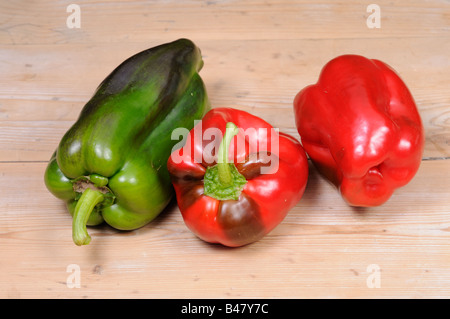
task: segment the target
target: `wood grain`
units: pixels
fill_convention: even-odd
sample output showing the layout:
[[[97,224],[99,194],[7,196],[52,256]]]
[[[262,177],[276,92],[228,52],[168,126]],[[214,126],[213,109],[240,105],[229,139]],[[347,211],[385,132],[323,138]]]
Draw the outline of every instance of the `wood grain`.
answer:
[[[415,98],[425,126],[427,142],[423,158],[450,157],[450,125],[448,107],[450,99],[446,91],[450,69],[450,59],[444,56],[444,52],[450,52],[450,40],[441,45],[442,51],[430,53],[428,49],[436,39],[418,38],[412,44],[410,39],[393,40],[388,51],[380,40],[366,42],[363,49],[357,41],[344,39],[334,40],[320,40],[320,44],[313,40],[272,40],[244,42],[238,41],[200,41],[199,45],[203,51],[205,66],[201,72],[213,107],[235,107],[249,111],[265,119],[280,130],[298,137],[292,113],[292,103],[296,93],[305,86],[316,82],[321,67],[335,56],[349,52],[378,58],[393,66],[408,85]],[[75,45],[61,45],[42,47],[31,52],[24,46],[16,46],[11,49],[4,50],[3,56],[15,56],[14,60],[7,63],[3,59],[4,69],[11,77],[0,79],[0,117],[3,123],[0,127],[0,134],[5,138],[0,140],[1,154],[0,159],[5,161],[38,160],[47,160],[63,134],[76,119],[80,110],[89,99],[100,82],[124,59],[145,48],[142,44],[132,44],[120,54],[108,54],[115,49],[115,44],[98,45],[94,47],[82,44],[80,48]],[[102,65],[95,69],[91,69],[103,55]],[[42,143],[35,148],[37,138]]]
[[[4,23],[2,30],[3,42],[12,45],[23,44],[88,43],[95,44],[102,42],[145,42],[149,39],[164,39],[182,37],[187,37],[199,40],[215,39],[228,40],[307,39],[354,38],[392,38],[440,36],[448,32],[449,7],[445,0],[424,2],[419,0],[394,2],[388,1],[376,1],[382,9],[383,20],[381,28],[377,30],[367,29],[366,22],[368,16],[367,7],[369,3],[358,1],[331,1],[318,3],[308,0],[237,1],[232,0],[150,1],[76,1],[82,11],[81,29],[78,33],[66,27],[66,7],[74,1],[40,1],[38,5],[31,5],[25,0],[4,2],[0,5],[1,19]]]
[[[88,247],[75,247],[71,240],[71,219],[63,204],[52,197],[46,190],[42,180],[45,163],[1,163],[0,191],[3,196],[0,208],[2,215],[0,250],[6,258],[2,258],[0,277],[0,296],[25,298],[37,296],[49,298],[68,297],[113,297],[117,296],[163,298],[207,298],[213,296],[236,298],[321,297],[440,297],[450,295],[448,264],[450,260],[450,222],[448,218],[448,203],[450,199],[450,161],[424,161],[415,180],[397,192],[384,206],[368,209],[351,209],[342,200],[336,190],[312,169],[307,190],[303,198],[280,225],[261,241],[246,247],[231,249],[205,243],[194,236],[185,226],[175,202],[154,222],[136,231],[119,232],[105,225],[88,228],[93,240]],[[81,272],[81,289],[67,288],[67,267],[72,264],[80,265]],[[371,288],[365,284],[368,277],[367,266],[377,263],[381,270],[381,288]],[[431,194],[423,195],[424,190],[434,187],[434,180],[445,182]]]
[[[318,3],[306,0],[116,1],[30,1],[0,1],[0,253],[0,298],[371,298],[449,298],[450,293],[450,95],[448,90],[450,69],[450,7],[448,1],[376,1],[381,8],[381,29],[369,29],[366,25],[368,3],[360,1],[330,1]],[[104,225],[88,228],[93,240],[88,247],[76,247],[71,240],[71,218],[62,202],[52,196],[45,188],[43,176],[48,160],[65,131],[71,126],[101,80],[126,58],[142,50],[181,37],[191,38],[201,49],[205,64],[201,72],[213,107],[233,107],[249,111],[298,138],[292,111],[292,99],[301,88],[315,82],[323,65],[338,54],[353,53],[385,61],[397,71],[409,87],[415,99],[425,127],[426,141],[422,164],[416,177],[382,206],[368,209],[350,208],[342,199],[336,189],[319,176],[312,165],[305,195],[279,226],[259,242],[235,250],[203,243],[186,229],[175,201],[152,223],[135,231],[121,232]],[[73,2],[81,6],[81,29],[70,29],[66,26],[67,6]],[[80,288],[69,288],[70,265],[81,267]],[[380,287],[371,288],[367,281],[371,274],[370,264],[380,268]]]

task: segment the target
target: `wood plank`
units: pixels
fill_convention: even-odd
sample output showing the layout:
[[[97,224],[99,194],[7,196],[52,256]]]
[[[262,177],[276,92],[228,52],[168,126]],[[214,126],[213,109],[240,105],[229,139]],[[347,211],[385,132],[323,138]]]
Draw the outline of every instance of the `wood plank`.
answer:
[[[446,2],[437,0],[424,2],[419,0],[396,3],[385,0],[376,1],[381,10],[382,25],[380,29],[368,29],[366,22],[368,16],[367,7],[370,3],[363,3],[359,1],[329,1],[325,3],[317,3],[313,1],[284,0],[260,1],[203,1],[199,0],[183,1],[181,6],[179,1],[77,1],[81,11],[81,29],[69,29],[65,23],[69,15],[66,11],[71,1],[42,1],[31,3],[23,0],[0,3],[0,21],[4,21],[0,33],[0,43],[12,45],[24,44],[89,43],[102,43],[145,42],[149,39],[161,39],[187,37],[204,40],[208,39],[237,40],[355,38],[382,38],[427,37],[431,35],[448,36],[448,16],[450,9]]]
[[[106,225],[88,229],[93,239],[90,245],[78,248],[71,242],[71,219],[63,204],[46,190],[42,178],[46,163],[0,163],[0,249],[2,253],[0,279],[0,297],[89,298],[104,297],[197,298],[261,298],[400,297],[411,298],[434,297],[450,297],[450,248],[448,244],[450,237],[450,161],[424,161],[415,179],[399,191],[383,206],[363,210],[347,207],[333,187],[325,181],[311,167],[308,187],[303,198],[276,229],[257,243],[236,249],[229,249],[205,243],[195,237],[185,226],[177,208],[174,204],[152,223],[136,231],[126,232],[116,231]],[[71,263],[80,266],[81,288],[69,288],[66,284],[71,272],[66,269]],[[379,265],[381,271],[380,288],[369,288],[366,281],[372,272],[366,269],[371,264]]]
[[[450,71],[450,60],[446,52],[450,52],[450,42],[442,43],[438,49],[430,52],[429,47],[435,47],[437,39],[417,38],[412,44],[407,38],[388,42],[392,49],[387,51],[380,41],[366,40],[363,48],[360,41],[344,39],[336,40],[270,41],[200,41],[199,45],[204,55],[205,65],[201,73],[206,85],[211,102],[214,107],[232,107],[245,110],[263,118],[281,130],[298,138],[292,111],[292,101],[298,91],[305,86],[315,82],[323,65],[335,56],[349,52],[378,58],[392,65],[402,77],[414,95],[425,126],[427,141],[423,158],[445,158],[450,156],[450,145],[449,141],[450,125],[448,107],[450,100],[447,88],[447,76]],[[77,118],[80,110],[106,75],[124,59],[144,48],[143,44],[133,43],[126,48],[110,55],[115,45],[60,45],[40,47],[16,46],[0,52],[0,63],[8,77],[0,78],[0,137],[1,161],[47,160],[64,133]],[[92,68],[101,58],[102,62],[98,68]]]

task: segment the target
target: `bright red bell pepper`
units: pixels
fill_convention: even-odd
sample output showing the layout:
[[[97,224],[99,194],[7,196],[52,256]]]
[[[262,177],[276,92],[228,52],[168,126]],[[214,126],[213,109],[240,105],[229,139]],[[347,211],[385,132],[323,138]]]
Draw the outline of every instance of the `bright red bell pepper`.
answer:
[[[410,91],[394,70],[381,61],[368,59],[357,55],[342,55],[327,63],[322,70],[318,82],[303,89],[295,96],[294,105],[296,123],[303,147],[319,171],[337,186],[344,199],[352,206],[374,206],[381,205],[389,199],[396,188],[403,186],[411,180],[419,168],[424,146],[424,132],[420,116]]]
[[[215,108],[208,112],[201,121],[194,127],[186,138],[184,147],[173,152],[168,161],[168,169],[176,192],[177,202],[185,223],[191,231],[206,242],[217,243],[231,247],[246,245],[259,240],[277,226],[300,200],[306,187],[308,172],[308,165],[306,155],[299,141],[286,134],[277,132],[272,126],[263,120],[244,111],[228,108]]]

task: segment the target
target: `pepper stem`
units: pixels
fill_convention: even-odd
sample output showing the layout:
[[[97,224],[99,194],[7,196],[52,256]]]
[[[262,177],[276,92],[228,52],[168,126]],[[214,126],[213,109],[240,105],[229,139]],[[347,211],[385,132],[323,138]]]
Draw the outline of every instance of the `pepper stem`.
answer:
[[[217,165],[219,181],[224,186],[228,186],[232,184],[232,176],[230,168],[228,164],[228,150],[232,140],[234,136],[238,134],[239,130],[237,126],[231,122],[226,123],[226,130],[218,150],[218,163]]]
[[[83,193],[79,199],[75,208],[73,216],[72,231],[72,235],[74,243],[79,246],[89,244],[91,238],[88,233],[86,225],[89,218],[93,210],[96,205],[104,200],[104,196],[99,190],[95,190],[90,188],[86,188]]]
[[[220,200],[238,200],[243,189],[247,182],[244,176],[240,174],[234,163],[228,163],[228,150],[233,137],[238,134],[239,130],[234,123],[229,122],[226,126],[226,130],[218,150],[218,160],[216,165],[207,167],[204,177],[204,194],[213,198]]]

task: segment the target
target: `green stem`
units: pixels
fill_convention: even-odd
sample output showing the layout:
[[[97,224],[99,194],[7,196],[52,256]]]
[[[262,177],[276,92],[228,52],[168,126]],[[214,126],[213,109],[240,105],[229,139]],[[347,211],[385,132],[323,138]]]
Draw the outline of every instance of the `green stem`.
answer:
[[[107,185],[109,181],[108,178],[102,176],[97,174],[92,174],[89,176],[89,180],[97,187],[103,187]]]
[[[104,200],[104,195],[100,191],[87,188],[79,199],[75,208],[73,218],[72,231],[72,235],[74,243],[79,246],[89,244],[91,238],[87,231],[86,225],[89,218],[93,210],[96,205]]]
[[[240,131],[234,123],[229,122],[226,126],[226,130],[218,150],[218,160],[216,165],[207,167],[203,180],[204,180],[204,194],[218,200],[238,200],[242,191],[246,185],[247,181],[244,176],[240,174],[234,163],[228,163],[228,151],[232,138]]]
[[[231,141],[235,135],[237,135],[239,131],[238,127],[232,122],[228,122],[226,125],[226,130],[218,150],[218,163],[217,165],[219,181],[224,186],[228,186],[232,184],[232,177],[229,165],[228,164],[228,151]]]

